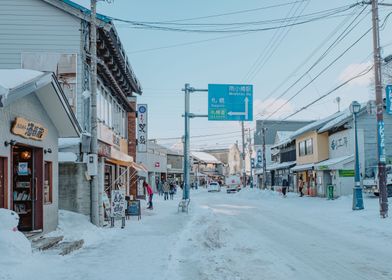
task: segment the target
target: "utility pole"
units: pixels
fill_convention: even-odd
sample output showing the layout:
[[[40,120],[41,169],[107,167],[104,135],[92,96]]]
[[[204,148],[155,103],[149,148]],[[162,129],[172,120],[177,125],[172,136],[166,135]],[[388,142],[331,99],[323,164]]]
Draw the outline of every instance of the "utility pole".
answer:
[[[266,130],[264,124],[264,122],[262,122],[262,145],[263,163],[262,161],[263,167],[263,189],[265,189],[267,188],[266,179],[267,176],[266,171],[266,141],[265,134]]]
[[[208,117],[208,115],[201,115],[194,114],[190,112],[190,93],[197,92],[208,92],[208,89],[196,89],[192,87],[187,82],[182,90],[185,94],[185,110],[184,114],[185,122],[184,145],[184,178],[183,195],[183,199],[185,200],[189,199],[190,195],[190,190],[189,192],[190,186],[190,119],[197,117]]]
[[[250,168],[250,188],[253,188],[253,173],[252,160],[252,156],[253,152],[252,145],[251,130],[252,129],[248,128],[248,146],[249,154],[250,160],[249,158]]]
[[[96,8],[97,0],[91,0],[91,8],[90,31],[90,45],[91,59],[90,63],[91,67],[90,72],[91,70],[91,153],[94,157],[97,165],[98,144],[97,131],[97,124],[98,126],[97,117],[97,53],[96,44],[97,46],[96,37]],[[94,225],[99,225],[99,207],[98,202],[99,190],[98,192],[99,187],[98,176],[92,176],[91,183],[91,199],[91,211],[90,215],[91,221]]]
[[[246,186],[246,177],[245,160],[245,136],[244,121],[241,121],[242,135],[242,165],[243,183],[243,188],[247,187]]]
[[[386,181],[386,164],[384,131],[383,108],[382,83],[381,80],[381,60],[380,47],[379,28],[378,5],[378,0],[372,0],[372,13],[373,35],[374,71],[375,75],[376,110],[377,124],[377,128],[378,172],[379,195],[380,211],[380,215],[382,219],[388,217],[388,203]]]
[[[183,199],[189,199],[189,194],[190,174],[190,147],[189,143],[190,139],[189,140],[190,128],[190,119],[189,115],[190,111],[190,86],[187,82],[184,87],[185,99],[185,125],[184,146],[184,176],[183,195]]]

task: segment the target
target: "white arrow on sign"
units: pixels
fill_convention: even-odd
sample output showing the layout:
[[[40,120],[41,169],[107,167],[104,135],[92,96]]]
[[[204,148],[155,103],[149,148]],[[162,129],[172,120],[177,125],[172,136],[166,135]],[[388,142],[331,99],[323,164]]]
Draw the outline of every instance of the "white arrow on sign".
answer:
[[[248,97],[245,97],[244,101],[245,105],[245,111],[243,112],[233,112],[231,111],[227,113],[230,116],[243,116],[241,115],[245,116],[246,121],[248,118],[248,107],[249,101]]]

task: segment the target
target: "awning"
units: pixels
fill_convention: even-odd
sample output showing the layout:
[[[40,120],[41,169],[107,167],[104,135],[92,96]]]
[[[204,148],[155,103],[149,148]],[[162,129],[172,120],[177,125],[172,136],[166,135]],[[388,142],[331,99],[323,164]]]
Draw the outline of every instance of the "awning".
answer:
[[[346,164],[354,161],[354,157],[353,155],[349,155],[349,156],[340,157],[326,160],[318,163],[314,165],[315,169],[318,170],[333,170],[344,169],[344,165]]]
[[[133,162],[133,158],[130,156],[124,153],[113,148],[111,150],[110,158],[106,158],[106,160],[115,164],[126,166],[131,166]]]
[[[132,166],[135,170],[139,171],[148,172],[147,168],[142,164],[137,164],[139,163],[132,162],[131,164],[131,168]]]
[[[267,166],[266,170],[273,170],[284,169],[289,168],[295,165],[296,163],[295,161],[291,161],[289,162],[277,163]]]
[[[292,168],[291,169],[292,172],[302,171],[307,170],[312,170],[314,166],[314,163],[312,163],[308,164],[298,165]]]

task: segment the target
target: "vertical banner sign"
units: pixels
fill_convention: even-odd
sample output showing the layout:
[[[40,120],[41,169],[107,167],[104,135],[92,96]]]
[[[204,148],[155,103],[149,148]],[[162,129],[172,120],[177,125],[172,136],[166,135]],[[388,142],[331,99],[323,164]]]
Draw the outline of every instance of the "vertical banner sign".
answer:
[[[384,125],[384,121],[379,121],[378,124],[378,143],[379,161],[382,162],[386,163],[385,148],[385,136]]]
[[[147,140],[148,142],[147,133],[147,104],[138,104],[137,107],[137,142],[138,152],[147,152]]]
[[[392,115],[392,85],[387,85],[386,88],[386,110],[387,114]]]

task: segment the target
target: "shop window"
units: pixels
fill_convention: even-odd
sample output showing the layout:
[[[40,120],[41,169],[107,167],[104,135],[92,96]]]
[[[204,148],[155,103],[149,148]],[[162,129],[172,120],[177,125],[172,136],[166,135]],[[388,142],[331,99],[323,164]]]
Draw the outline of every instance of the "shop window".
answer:
[[[50,204],[53,202],[52,197],[53,188],[52,185],[52,162],[45,161],[44,166],[44,204]]]

